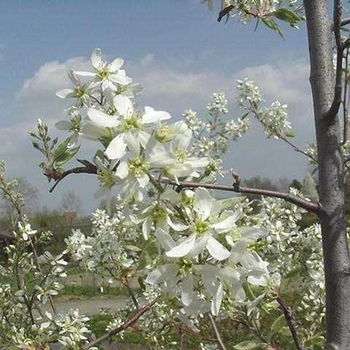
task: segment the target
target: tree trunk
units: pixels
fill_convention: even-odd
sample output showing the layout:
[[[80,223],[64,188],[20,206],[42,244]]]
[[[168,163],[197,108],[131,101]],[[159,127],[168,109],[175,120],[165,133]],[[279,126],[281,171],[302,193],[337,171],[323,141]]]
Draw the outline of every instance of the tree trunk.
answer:
[[[306,14],[310,57],[310,81],[312,90],[317,143],[320,202],[322,207],[319,214],[322,232],[324,263],[326,291],[326,345],[325,349],[340,350],[350,349],[350,268],[346,229],[344,198],[344,174],[343,161],[340,146],[340,130],[337,112],[331,114],[330,109],[333,101],[335,87],[332,54],[332,26],[328,12],[328,0],[304,0]]]

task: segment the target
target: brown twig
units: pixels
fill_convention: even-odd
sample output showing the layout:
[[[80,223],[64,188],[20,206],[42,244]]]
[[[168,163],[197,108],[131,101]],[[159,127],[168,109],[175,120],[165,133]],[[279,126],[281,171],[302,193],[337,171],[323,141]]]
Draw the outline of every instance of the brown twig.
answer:
[[[215,184],[198,183],[192,182],[187,182],[181,181],[177,182],[173,180],[164,179],[160,181],[170,185],[177,186],[181,186],[184,188],[196,188],[201,187],[209,189],[227,191],[239,193],[255,194],[263,196],[279,198],[283,199],[288,202],[296,205],[308,211],[313,212],[317,214],[321,211],[321,207],[319,203],[294,196],[288,193],[284,193],[280,192],[253,188],[241,187],[239,184],[235,183],[231,186]]]
[[[308,211],[318,214],[320,213],[321,207],[319,203],[294,196],[288,193],[284,193],[280,192],[261,189],[250,188],[246,187],[241,187],[238,183],[234,183],[233,186],[214,184],[199,183],[182,181],[177,182],[173,180],[165,179],[161,179],[160,182],[171,185],[184,188],[192,187],[193,188],[201,187],[216,190],[228,191],[233,192],[240,193],[255,194],[263,196],[279,198],[296,205]],[[71,174],[84,173],[93,174],[97,174],[97,169],[94,165],[89,166],[73,168],[64,172],[56,181],[55,185],[53,187],[50,191],[51,192],[62,179]]]
[[[208,314],[208,315],[213,327],[217,340],[222,350],[226,350],[226,347],[222,340],[221,336],[219,332],[215,321],[212,315],[210,314]]]
[[[291,308],[282,300],[278,294],[274,295],[276,301],[277,301],[283,312],[288,326],[292,335],[297,350],[304,350],[304,348],[301,342],[299,341],[297,331],[298,326],[293,316]]]
[[[109,331],[100,337],[90,342],[84,346],[83,345],[82,350],[87,350],[95,346],[117,334],[125,330],[138,321],[139,318],[145,313],[156,303],[157,299],[156,299],[151,302],[147,304],[143,307],[131,318],[125,322],[120,326]]]
[[[60,174],[54,171],[51,171],[50,175],[46,173],[43,175],[45,175],[50,179],[54,179],[55,183],[49,191],[51,194],[56,187],[59,183],[61,181],[66,177],[71,174],[79,174],[83,173],[88,174],[97,174],[97,168],[94,164],[90,164],[82,167],[76,167],[68,170]]]
[[[344,47],[341,41],[341,28],[342,2],[339,0],[334,1],[333,20],[333,28],[335,39],[337,55],[336,62],[336,72],[333,102],[327,114],[327,117],[333,120],[336,116],[338,112],[341,103],[342,85],[342,66]]]

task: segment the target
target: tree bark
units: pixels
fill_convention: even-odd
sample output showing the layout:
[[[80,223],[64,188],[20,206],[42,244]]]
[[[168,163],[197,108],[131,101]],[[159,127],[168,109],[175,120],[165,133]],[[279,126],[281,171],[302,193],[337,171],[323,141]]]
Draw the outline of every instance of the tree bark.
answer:
[[[332,24],[328,12],[328,0],[304,0],[306,15],[309,45],[310,61],[310,81],[312,89],[318,158],[319,187],[321,208],[319,214],[322,232],[326,293],[326,344],[325,349],[340,350],[350,349],[350,268],[347,238],[344,199],[344,175],[343,160],[340,147],[340,128],[337,113],[337,109],[331,108],[334,97],[335,85],[334,72],[332,56]]]

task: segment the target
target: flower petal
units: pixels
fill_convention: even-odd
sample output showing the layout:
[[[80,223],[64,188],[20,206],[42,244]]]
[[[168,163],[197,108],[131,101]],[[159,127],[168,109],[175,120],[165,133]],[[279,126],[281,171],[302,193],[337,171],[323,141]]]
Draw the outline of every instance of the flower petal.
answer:
[[[120,75],[118,71],[118,73],[112,74],[109,75],[109,79],[115,83],[117,83],[123,85],[127,85],[132,82],[132,78],[129,77],[125,75],[121,74]]]
[[[207,244],[207,248],[211,256],[220,261],[227,259],[230,255],[230,252],[220,243],[214,238],[212,237],[211,236],[208,240]]]
[[[70,70],[68,74],[68,76],[74,85],[79,86],[81,85],[80,79],[77,76],[73,70]]]
[[[55,127],[59,130],[69,130],[71,126],[71,122],[66,120],[64,120],[57,122],[55,125]]]
[[[225,219],[220,222],[213,224],[212,223],[212,228],[213,228],[219,233],[223,233],[228,231],[234,227],[237,220],[240,217],[241,213],[240,211],[236,211],[234,212],[229,212],[232,214]]]
[[[155,234],[161,246],[167,251],[168,251],[175,247],[176,244],[172,238],[169,233],[162,229],[161,228],[157,228]]]
[[[219,313],[221,304],[223,297],[223,287],[221,283],[220,283],[214,296],[211,304],[211,313],[215,316],[217,316]]]
[[[102,61],[101,56],[101,49],[97,48],[92,52],[91,58],[91,62],[93,66],[95,69],[99,69],[101,66]]]
[[[212,198],[208,190],[204,188],[200,187],[196,189],[194,197],[194,210],[198,215],[201,220],[205,220],[210,216],[212,208]]]
[[[118,95],[113,98],[114,107],[115,106],[119,114],[125,118],[129,118],[133,113],[134,110],[133,107],[131,100],[127,97],[123,95]]]
[[[152,107],[146,106],[145,109],[145,113],[142,117],[142,123],[144,124],[157,122],[162,120],[166,120],[171,118],[171,116],[168,112],[162,111],[155,111]]]
[[[71,89],[63,89],[61,90],[60,90],[56,92],[56,96],[63,99],[68,98],[74,97],[74,91]]]
[[[116,170],[116,171],[115,175],[121,179],[125,179],[128,175],[129,171],[127,162],[124,161],[120,163]]]
[[[83,71],[74,71],[75,74],[80,76],[84,76],[95,77],[96,75],[96,73]]]
[[[110,63],[108,67],[110,73],[111,72],[115,72],[120,69],[123,65],[124,64],[124,60],[121,58],[117,58],[112,62]]]
[[[105,152],[106,156],[110,159],[119,159],[123,157],[125,155],[126,151],[126,146],[124,134],[120,134],[115,137],[110,143]]]
[[[174,271],[174,266],[171,264],[165,264],[167,265],[163,265],[158,268],[154,270],[148,275],[146,279],[146,283],[148,283],[152,285],[158,284],[166,280],[170,277],[174,276],[176,273],[176,271]]]
[[[179,244],[166,253],[167,256],[176,258],[177,257],[182,257],[187,255],[193,248],[195,244],[196,239],[195,235],[192,235],[184,240]]]
[[[190,274],[183,279],[181,286],[182,288],[181,297],[182,303],[186,306],[190,305],[193,299],[193,278]]]
[[[115,127],[119,125],[120,121],[115,117],[109,115],[103,112],[93,108],[90,108],[87,113],[91,121],[92,121],[96,124],[105,127]]]

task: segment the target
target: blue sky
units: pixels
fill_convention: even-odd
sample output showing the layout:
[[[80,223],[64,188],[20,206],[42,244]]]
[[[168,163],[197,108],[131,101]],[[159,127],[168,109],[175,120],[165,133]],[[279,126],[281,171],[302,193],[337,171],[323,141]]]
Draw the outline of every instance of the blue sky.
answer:
[[[78,179],[73,177],[57,187],[55,194],[49,194],[47,182],[36,165],[42,160],[31,147],[28,131],[33,129],[39,116],[51,125],[64,118],[64,108],[69,103],[60,100],[54,95],[57,90],[70,86],[66,73],[70,68],[87,68],[90,55],[94,48],[100,47],[108,60],[118,57],[124,57],[127,74],[144,86],[144,92],[138,103],[150,105],[157,109],[167,110],[178,120],[185,109],[191,108],[204,115],[212,92],[225,92],[230,102],[231,114],[238,117],[243,114],[235,106],[235,80],[246,76],[258,82],[269,103],[278,99],[290,106],[290,118],[298,136],[295,141],[302,146],[313,139],[311,99],[308,83],[307,45],[304,26],[299,31],[282,26],[285,35],[285,39],[261,26],[255,32],[253,24],[243,25],[235,19],[226,24],[216,22],[218,8],[212,13],[198,0],[107,0],[99,2],[88,0],[62,1],[0,1],[1,10],[0,31],[0,103],[2,115],[0,119],[0,135],[2,142],[0,157],[7,161],[9,175],[24,176],[41,191],[40,205],[59,206],[63,194],[73,189],[84,202],[84,211],[88,213],[94,206],[93,193],[98,183],[88,176]],[[234,167],[243,177],[259,176],[277,178],[282,176],[301,179],[307,170],[306,163],[302,156],[275,140],[266,140],[259,127],[255,125],[248,136],[241,142],[235,143],[225,162],[226,168]]]

